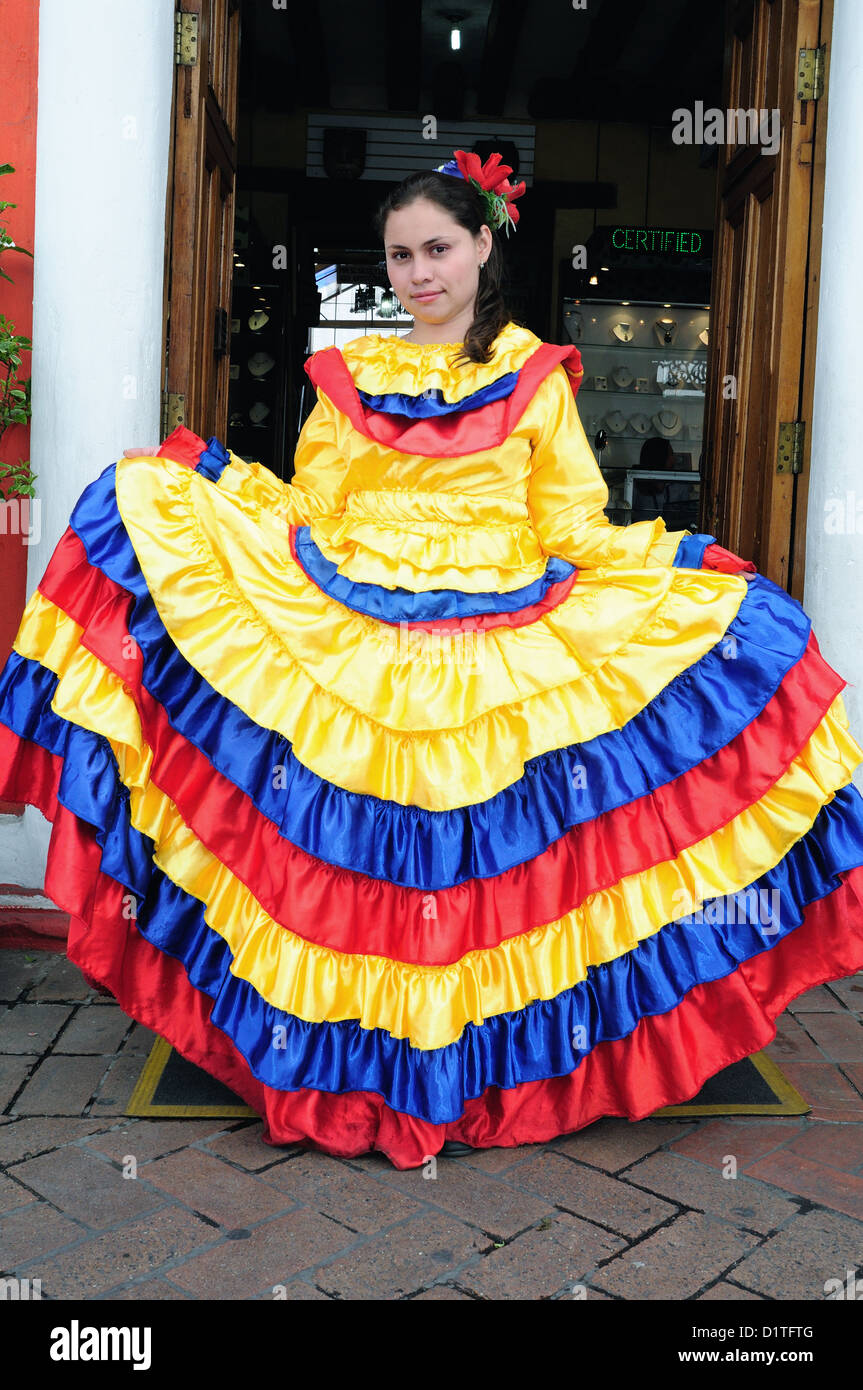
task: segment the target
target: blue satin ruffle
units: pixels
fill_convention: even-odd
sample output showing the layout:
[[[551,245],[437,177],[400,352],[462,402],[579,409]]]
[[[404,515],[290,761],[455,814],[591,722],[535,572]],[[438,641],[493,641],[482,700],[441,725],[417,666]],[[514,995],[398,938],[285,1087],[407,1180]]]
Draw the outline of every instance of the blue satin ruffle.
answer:
[[[696,533],[692,535],[683,536],[679,543],[672,562],[672,567],[682,567],[698,569],[702,569],[704,553],[708,546],[716,542],[716,537],[703,533]]]
[[[107,741],[59,717],[46,705],[16,718],[8,697],[0,716],[19,736],[40,744],[64,759],[58,798],[67,809],[93,826],[103,851],[101,869],[137,897],[136,927],[151,944],[182,962],[191,984],[214,1000],[211,1021],[231,1038],[260,1082],[281,1091],[307,1087],[335,1093],[352,1090],[377,1091],[391,1107],[435,1124],[456,1120],[467,1102],[491,1085],[510,1088],[523,1082],[570,1074],[598,1042],[629,1036],[641,1017],[669,1012],[693,986],[729,975],[741,962],[770,947],[801,924],[804,906],[840,886],[838,875],[863,863],[863,798],[852,783],[838,791],[780,863],[738,893],[706,902],[702,914],[668,923],[615,961],[590,968],[586,979],[558,996],[466,1027],[458,1041],[439,1049],[421,1050],[381,1029],[364,1029],[356,1020],[312,1024],[270,1006],[249,983],[231,974],[232,955],[226,943],[204,920],[204,904],[178,887],[153,862],[154,842],[131,826],[127,793]],[[272,1046],[277,1029],[283,1029],[284,1048]]]
[[[366,406],[376,412],[405,416],[415,419],[432,418],[455,412],[469,411],[507,397],[515,390],[519,377],[519,371],[503,374],[496,380],[455,402],[445,401],[442,390],[437,389],[416,396],[400,393],[373,394],[358,390],[357,394]]]
[[[307,526],[298,529],[297,547],[303,546],[302,567],[318,586],[346,605],[373,616],[388,617],[383,609],[380,613],[362,605],[366,602],[376,602],[375,593],[386,599],[394,595],[425,599],[439,595],[454,596],[452,610],[430,611],[428,615],[419,613],[407,616],[405,621],[458,616],[473,616],[478,613],[508,611],[537,602],[544,592],[532,593],[538,587],[568,576],[576,567],[557,557],[549,557],[561,568],[555,579],[548,580],[549,569],[541,580],[505,594],[469,594],[456,590],[430,591],[417,595],[412,591],[397,587],[389,590],[377,585],[344,580],[350,591],[345,599],[329,583],[333,576],[342,579],[334,563],[326,559],[312,540]],[[714,536],[704,533],[682,536],[672,561],[672,567],[701,568],[705,549],[717,541]],[[230,460],[229,452],[216,436],[210,436],[195,468],[217,484]],[[514,389],[519,373],[513,373],[465,398],[480,405],[488,402],[480,398],[503,382],[511,382],[505,396]],[[476,603],[518,600],[510,606],[476,608],[469,612],[456,607],[458,599],[467,599]],[[423,402],[426,398],[395,395],[373,397],[359,392],[368,405],[374,402]],[[463,408],[464,401],[447,407],[451,409]],[[411,413],[393,408],[391,413]],[[399,621],[401,616],[397,615],[390,620]],[[379,405],[371,405],[375,409],[384,409]]]
[[[590,818],[576,791],[569,793],[575,781],[563,752],[546,758],[545,777],[529,763],[523,780],[465,816],[455,812],[429,813],[410,838],[404,827],[410,819],[393,816],[394,803],[342,792],[342,797],[354,800],[347,814],[326,793],[340,791],[296,764],[293,794],[284,802],[272,789],[271,769],[286,758],[278,745],[263,738],[256,744],[234,732],[233,721],[246,718],[228,704],[232,719],[220,713],[225,703],[211,690],[209,700],[180,686],[167,712],[178,732],[201,751],[213,766],[240,788],[285,839],[330,864],[342,853],[349,862],[343,866],[366,873],[362,865],[371,861],[380,871],[366,876],[401,884],[403,879],[418,880],[401,885],[431,891],[473,878],[492,877],[510,867],[507,857],[520,864],[542,852],[573,825]],[[58,678],[42,665],[13,652],[0,676],[0,719],[23,736],[35,711],[50,709]],[[646,777],[635,753],[622,741],[616,761],[584,744],[576,758],[602,783],[609,796],[622,797],[616,776]],[[351,826],[359,823],[367,828],[367,838],[351,841]],[[159,670],[154,673],[155,698],[159,699]],[[387,864],[394,864],[400,875],[387,873]],[[475,863],[488,872],[469,872]],[[137,640],[143,649],[140,626]]]
[[[229,453],[216,436],[211,436],[207,442],[205,450],[201,452],[195,471],[202,473],[212,481],[218,483],[224,468],[230,464],[230,458]]]
[[[111,877],[131,888],[134,882],[146,882],[152,870],[152,843],[132,826],[129,811],[129,791],[121,780],[114,752],[106,738],[60,717],[50,707],[58,677],[37,663],[25,662],[13,652],[1,676],[0,721],[20,738],[36,744],[63,760],[56,799],[76,816],[96,828],[96,839],[102,849],[101,868]]]
[[[340,602],[358,611],[387,620],[386,608],[376,609],[379,594],[382,604],[395,596],[429,601],[429,612],[409,612],[407,603],[404,620],[398,612],[390,621],[418,621],[457,616],[473,616],[479,613],[506,611],[538,602],[550,583],[568,576],[576,567],[557,557],[549,557],[561,569],[554,579],[548,579],[549,569],[541,580],[505,594],[469,594],[456,590],[428,591],[418,595],[412,591],[398,587],[392,590],[376,585],[350,581],[339,575],[335,564],[324,557],[311,538],[307,527],[298,528],[297,548],[303,547],[300,564],[312,580]],[[717,539],[704,532],[682,537],[672,561],[672,567],[702,568],[704,550]],[[231,462],[228,452],[216,436],[211,436],[195,468],[217,484],[225,467]],[[374,397],[359,391],[362,399],[374,409],[384,409],[382,402],[425,402],[425,397],[411,397],[392,394]],[[503,382],[512,381],[504,395],[514,389],[519,373],[513,373],[464,399],[478,405],[488,403],[480,398]],[[498,602],[498,607],[477,606],[469,611],[458,606],[459,600],[467,600],[479,605]],[[446,595],[446,607],[438,609],[437,595]],[[412,413],[392,405],[390,413],[405,414]],[[464,408],[465,401],[453,405],[443,402],[448,409]],[[415,413],[418,419],[423,412],[418,407]],[[331,583],[334,577],[344,584]],[[428,414],[445,412],[431,409]],[[546,587],[534,594],[540,584]]]
[[[128,625],[143,654],[143,682],[181,735],[202,751],[216,769],[240,788],[292,843],[326,862],[405,886],[432,891],[475,877],[492,877],[539,854],[572,827],[640,797],[681,775],[722,748],[758,715],[806,649],[811,623],[801,606],[765,576],[751,575],[740,609],[721,640],[698,661],[674,679],[622,729],[528,760],[522,778],[487,801],[452,811],[433,812],[344,790],[319,778],[296,759],[286,738],[259,726],[217,692],[176,650],[159,618],[118,513],[110,468],[84,492],[71,518],[91,562],[133,595]],[[288,791],[272,787],[272,766],[285,766]],[[573,778],[574,765],[587,768],[585,777]],[[731,638],[736,659],[726,659]]]
[[[692,987],[731,975],[739,964],[780,941],[802,923],[805,906],[840,886],[839,873],[863,864],[863,799],[852,783],[822,809],[813,827],[772,870],[753,882],[755,904],[742,892],[704,905],[703,920],[672,922],[611,963],[589,968],[587,979],[560,995],[465,1027],[458,1041],[439,1049],[421,1050],[379,1028],[365,1029],[355,1020],[313,1024],[276,1009],[230,971],[231,955],[226,943],[204,922],[204,907],[160,874],[167,901],[158,893],[139,908],[135,925],[151,943],[181,961],[192,984],[214,1000],[210,1021],[228,1033],[260,1082],[281,1091],[304,1087],[338,1093],[355,1090],[378,1092],[390,1107],[436,1124],[452,1121],[490,1085],[509,1089],[525,1082],[570,1074],[598,1043],[628,1037],[643,1016],[668,1013]],[[272,1042],[281,1028],[285,1046],[276,1050]],[[709,923],[712,910],[721,920]]]
[[[297,528],[296,539],[297,558],[303,570],[315,585],[346,607],[386,622],[418,622],[505,612],[515,612],[542,599],[552,584],[569,577],[577,567],[559,557],[549,556],[544,574],[537,580],[510,592],[469,593],[451,588],[417,592],[398,587],[391,589],[372,583],[350,580],[339,573],[336,564],[323,555],[311,536],[309,525]]]

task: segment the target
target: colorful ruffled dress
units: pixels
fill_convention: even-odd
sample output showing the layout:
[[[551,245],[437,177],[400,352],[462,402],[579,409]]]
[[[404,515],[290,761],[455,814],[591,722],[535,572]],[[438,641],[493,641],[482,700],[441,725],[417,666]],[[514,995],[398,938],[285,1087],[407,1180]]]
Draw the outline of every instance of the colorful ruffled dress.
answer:
[[[46,891],[72,917],[67,954],[129,1013],[236,1092],[263,1117],[268,1142],[305,1141],[338,1155],[381,1149],[399,1169],[420,1165],[449,1138],[484,1147],[542,1141],[611,1114],[637,1119],[696,1095],[707,1078],[770,1041],[777,1016],[799,992],[863,968],[863,799],[851,780],[863,751],[849,732],[840,676],[823,660],[801,604],[706,535],[667,531],[662,518],[617,528],[603,514],[609,496],[577,413],[580,355],[510,323],[486,365],[456,365],[457,345],[422,345],[373,334],[313,354],[306,367],[319,398],[299,437],[293,482],[179,427],[154,457],[120,458],[86,488],[30,602],[0,681],[0,796],[34,803],[53,822]]]

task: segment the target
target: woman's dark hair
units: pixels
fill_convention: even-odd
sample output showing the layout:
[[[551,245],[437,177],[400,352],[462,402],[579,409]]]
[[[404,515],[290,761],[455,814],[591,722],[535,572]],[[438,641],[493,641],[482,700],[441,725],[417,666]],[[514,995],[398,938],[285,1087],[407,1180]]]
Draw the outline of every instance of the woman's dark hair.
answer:
[[[420,197],[439,204],[457,222],[476,237],[483,224],[490,225],[484,200],[471,184],[460,178],[432,170],[422,170],[411,173],[389,193],[375,214],[374,225],[379,237],[384,240],[386,222],[390,213],[409,205]],[[465,336],[461,356],[475,363],[488,363],[491,358],[491,348],[499,333],[511,320],[501,289],[504,271],[503,257],[495,231],[492,227],[492,246],[484,267],[480,272],[474,319]]]

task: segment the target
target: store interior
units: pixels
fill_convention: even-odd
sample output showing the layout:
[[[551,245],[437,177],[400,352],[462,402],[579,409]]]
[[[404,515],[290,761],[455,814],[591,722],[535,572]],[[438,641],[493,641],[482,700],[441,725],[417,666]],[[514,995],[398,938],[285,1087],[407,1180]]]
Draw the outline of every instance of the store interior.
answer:
[[[608,516],[619,525],[661,514],[672,528],[697,525],[709,343],[713,230],[717,195],[717,146],[680,143],[674,112],[721,105],[726,4],[693,0],[465,0],[450,7],[417,0],[283,0],[241,0],[240,69],[228,445],[290,479],[296,438],[315,400],[303,363],[310,352],[372,332],[406,334],[413,323],[390,290],[382,248],[373,230],[374,211],[394,183],[416,168],[436,167],[461,147],[485,157],[497,149],[527,187],[517,232],[505,240],[506,298],[512,317],[546,341],[578,344],[586,373],[577,400],[582,425],[609,487]]]

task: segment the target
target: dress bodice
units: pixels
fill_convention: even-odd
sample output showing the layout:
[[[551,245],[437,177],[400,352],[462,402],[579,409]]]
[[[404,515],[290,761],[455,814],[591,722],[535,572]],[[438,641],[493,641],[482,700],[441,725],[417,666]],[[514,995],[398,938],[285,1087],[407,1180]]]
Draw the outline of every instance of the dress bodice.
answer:
[[[487,364],[463,361],[462,344],[420,344],[372,333],[314,354],[305,365],[319,397],[298,438],[293,482],[274,485],[273,475],[232,455],[233,474],[223,485],[247,492],[257,485],[290,524],[307,525],[314,545],[345,579],[418,592],[447,588],[473,592],[509,592],[532,583],[544,573],[549,555],[557,555],[579,566],[670,564],[683,532],[666,533],[662,518],[625,528],[612,526],[604,513],[609,495],[574,404],[582,373],[579,349],[544,343],[531,331],[511,322],[497,335]]]

